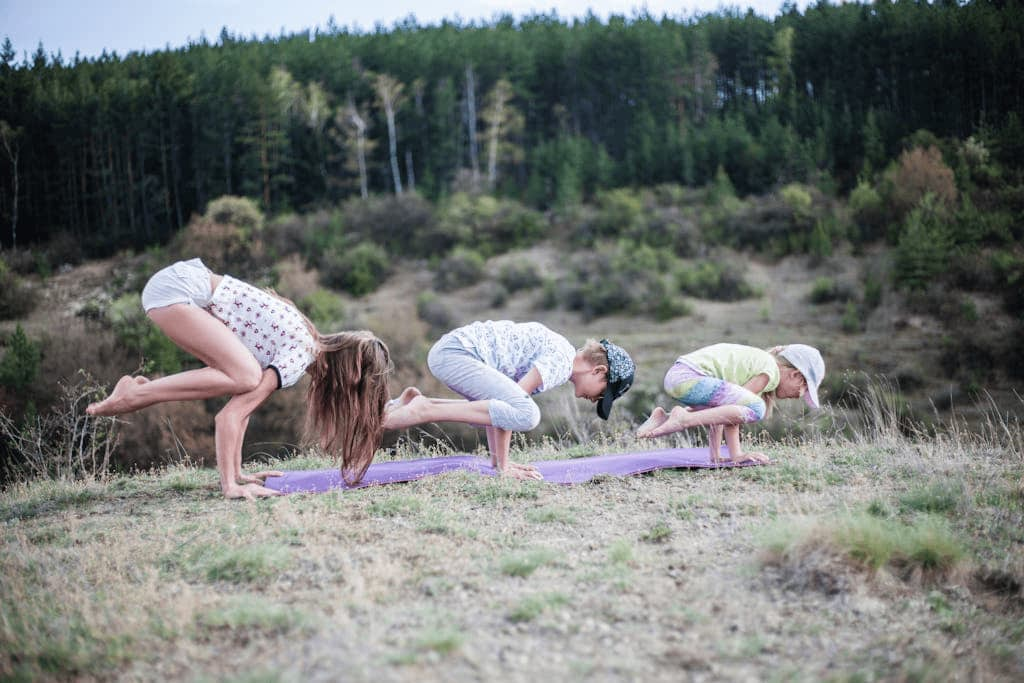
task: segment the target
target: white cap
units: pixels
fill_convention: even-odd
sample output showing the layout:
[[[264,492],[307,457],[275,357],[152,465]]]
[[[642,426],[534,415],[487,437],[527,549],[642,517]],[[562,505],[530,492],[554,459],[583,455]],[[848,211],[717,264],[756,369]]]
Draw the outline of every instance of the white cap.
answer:
[[[805,378],[807,385],[807,390],[804,396],[807,403],[813,408],[820,408],[818,389],[825,373],[824,361],[819,351],[814,347],[802,344],[792,344],[785,346],[778,354],[791,363]]]

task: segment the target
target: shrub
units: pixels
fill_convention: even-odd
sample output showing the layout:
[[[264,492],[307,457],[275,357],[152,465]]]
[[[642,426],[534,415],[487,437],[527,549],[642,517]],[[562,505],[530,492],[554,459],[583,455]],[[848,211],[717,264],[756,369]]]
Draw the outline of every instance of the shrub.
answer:
[[[358,297],[371,293],[380,286],[390,273],[391,259],[381,246],[368,242],[361,242],[350,248],[339,247],[326,253],[320,263],[320,278],[323,286],[344,290]]]
[[[229,272],[243,278],[251,278],[268,265],[262,240],[263,216],[255,203],[251,199],[229,196],[210,201],[204,216],[194,217],[178,237],[177,251],[190,257],[200,257],[214,272]]]
[[[473,195],[465,193],[456,193],[440,210],[437,230],[442,242],[470,247],[487,257],[533,243],[543,235],[546,227],[544,216],[512,199],[500,199],[487,195]]]
[[[172,342],[146,315],[142,308],[139,293],[131,293],[115,299],[104,312],[104,319],[124,346],[137,352],[146,360],[142,372],[157,372],[165,374],[180,372],[187,355]]]
[[[918,207],[911,211],[904,222],[895,253],[895,263],[894,274],[897,284],[908,289],[922,289],[936,276],[946,268],[951,247],[948,228],[939,213],[931,195],[926,195]]]
[[[513,293],[520,290],[535,288],[541,284],[541,279],[537,269],[533,263],[524,260],[505,264],[501,269],[498,276],[498,281],[508,292]]]
[[[29,339],[19,323],[7,341],[7,349],[0,361],[0,385],[18,392],[23,391],[31,386],[38,374],[41,358],[41,354],[39,344]]]
[[[399,196],[393,195],[374,196],[367,199],[355,198],[348,201],[342,206],[340,221],[353,236],[365,240],[370,240],[384,247],[391,254],[402,256],[427,256],[445,252],[455,243],[438,230],[434,210],[430,203],[415,193],[405,193]]]
[[[344,307],[340,298],[332,292],[322,289],[317,289],[302,299],[299,303],[300,308],[307,314],[310,319],[318,328],[323,329],[335,326],[344,318]]]
[[[937,147],[930,146],[926,148],[916,147],[901,154],[896,165],[887,171],[886,177],[890,187],[889,200],[897,216],[902,217],[919,205],[926,195],[932,195],[938,208],[951,209],[955,206],[957,195],[953,172],[943,161],[941,153]]]
[[[846,333],[850,334],[858,332],[863,329],[863,323],[861,317],[861,312],[860,307],[852,300],[847,302],[841,321],[841,329]]]
[[[595,226],[595,238],[616,237],[622,235],[643,235],[646,230],[646,218],[642,198],[633,190],[622,188],[599,193],[595,198],[598,210]]]
[[[463,247],[457,247],[452,253],[442,259],[438,266],[434,279],[436,288],[441,291],[448,291],[469,286],[476,283],[484,276],[485,259],[479,252]]]
[[[39,477],[49,477],[69,479],[102,479],[107,476],[112,459],[118,447],[118,420],[107,418],[88,418],[83,414],[86,405],[103,397],[103,391],[92,377],[81,372],[76,380],[70,383],[61,383],[61,397],[46,415],[29,415],[23,425],[16,425],[8,415],[0,411],[0,435],[11,449],[16,461],[10,464],[15,476],[21,480]]]
[[[698,298],[725,301],[736,301],[751,297],[756,294],[754,289],[745,279],[743,270],[738,266],[728,262],[702,261],[690,266],[681,268],[675,273],[679,292]]]
[[[427,323],[430,327],[430,336],[436,337],[452,329],[454,321],[454,316],[448,307],[432,292],[424,292],[418,295],[416,308],[419,319]]]
[[[853,216],[854,221],[859,229],[858,236],[862,241],[870,241],[884,236],[886,220],[882,197],[868,182],[861,180],[851,192],[849,196],[848,204]]]
[[[204,218],[217,224],[234,226],[239,229],[245,238],[252,238],[263,229],[264,217],[256,202],[250,198],[227,195],[213,200],[208,203]]]
[[[791,183],[781,189],[780,194],[783,201],[790,209],[793,213],[796,220],[808,220],[811,214],[812,200],[811,192],[804,185],[797,183]]]
[[[1009,313],[1020,316],[1024,313],[1024,256],[1008,251],[999,251],[992,254],[991,267],[996,274],[999,281],[1002,285],[1002,290],[1004,306]]]
[[[25,317],[34,309],[36,300],[35,292],[16,275],[4,259],[0,257],[0,320],[7,320]]]
[[[814,304],[821,304],[836,301],[844,302],[849,301],[854,298],[854,293],[852,289],[849,285],[842,283],[837,283],[834,279],[827,277],[820,277],[815,280],[809,295],[809,301]]]
[[[567,308],[581,312],[585,317],[590,318],[622,311],[650,315],[663,319],[689,312],[665,284],[663,273],[671,269],[675,257],[647,246],[625,241],[611,245],[600,245],[595,251],[579,254],[573,258],[568,276],[561,279],[554,287],[553,298]]]
[[[740,249],[750,248],[770,252],[778,257],[789,253],[806,251],[809,233],[813,225],[807,221],[797,221],[791,209],[778,198],[767,197],[755,202],[741,204],[709,226],[705,234],[710,241]]]

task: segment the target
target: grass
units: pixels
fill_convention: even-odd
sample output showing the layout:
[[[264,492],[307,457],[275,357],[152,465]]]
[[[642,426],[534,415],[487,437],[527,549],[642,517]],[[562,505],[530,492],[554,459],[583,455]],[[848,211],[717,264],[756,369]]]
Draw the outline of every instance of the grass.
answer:
[[[908,524],[867,514],[855,513],[815,522],[809,525],[805,522],[795,526],[790,522],[781,522],[765,533],[764,546],[768,551],[766,562],[776,564],[798,566],[806,562],[820,562],[822,553],[828,558],[836,558],[854,568],[874,573],[885,567],[908,573],[922,572],[937,578],[944,577],[954,570],[965,556],[964,543],[943,519],[930,515],[921,515]]]
[[[579,679],[651,680],[693,677],[782,680],[909,680],[923,676],[1017,681],[1024,673],[1020,588],[1024,583],[1024,508],[1018,486],[1024,467],[1014,452],[982,442],[821,441],[765,446],[778,464],[767,467],[602,480],[585,486],[562,487],[453,473],[402,485],[248,502],[222,500],[212,470],[182,466],[101,482],[30,482],[0,491],[0,679],[307,680],[339,676],[356,681]],[[291,470],[323,462],[306,457],[270,465]],[[552,449],[512,455],[524,461],[559,457]]]
[[[524,578],[528,577],[543,565],[550,564],[556,557],[555,553],[548,549],[535,549],[526,552],[516,553],[502,558],[499,564],[500,572],[508,576]]]
[[[567,604],[569,600],[566,596],[560,593],[549,593],[538,595],[530,596],[521,600],[508,614],[508,619],[513,622],[527,622],[533,620],[549,609]]]

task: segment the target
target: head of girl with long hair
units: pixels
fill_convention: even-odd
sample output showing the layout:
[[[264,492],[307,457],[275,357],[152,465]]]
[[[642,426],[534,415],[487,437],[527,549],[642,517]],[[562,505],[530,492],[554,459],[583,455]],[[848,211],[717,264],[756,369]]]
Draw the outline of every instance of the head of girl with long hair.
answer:
[[[392,367],[388,347],[368,330],[324,335],[317,334],[318,354],[309,371],[311,379],[307,395],[307,437],[316,441],[326,453],[340,455],[342,476],[348,485],[358,483],[366,472],[382,440],[385,405],[388,399],[388,378]]]

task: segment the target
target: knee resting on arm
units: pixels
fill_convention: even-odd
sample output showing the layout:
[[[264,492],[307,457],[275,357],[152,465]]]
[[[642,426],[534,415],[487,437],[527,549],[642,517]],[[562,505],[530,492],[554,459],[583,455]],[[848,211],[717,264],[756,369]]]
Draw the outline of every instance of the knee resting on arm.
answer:
[[[521,398],[506,400],[499,400],[491,399],[490,404],[490,412],[493,425],[500,428],[521,432],[529,431],[537,427],[540,421],[540,409],[533,400],[524,394]]]

